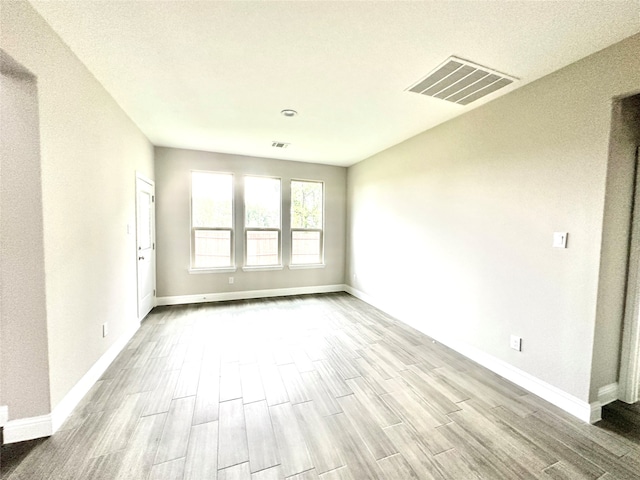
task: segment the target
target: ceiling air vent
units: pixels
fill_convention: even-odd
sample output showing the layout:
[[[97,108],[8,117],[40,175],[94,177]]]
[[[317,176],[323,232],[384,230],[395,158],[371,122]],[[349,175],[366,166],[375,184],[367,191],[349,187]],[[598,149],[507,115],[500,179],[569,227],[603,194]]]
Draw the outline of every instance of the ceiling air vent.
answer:
[[[289,143],[274,141],[272,143],[272,147],[279,148],[286,148],[290,145]]]
[[[502,88],[514,82],[518,79],[462,59],[452,56],[430,73],[426,77],[407,89],[409,91],[445,100],[462,105],[466,105]]]

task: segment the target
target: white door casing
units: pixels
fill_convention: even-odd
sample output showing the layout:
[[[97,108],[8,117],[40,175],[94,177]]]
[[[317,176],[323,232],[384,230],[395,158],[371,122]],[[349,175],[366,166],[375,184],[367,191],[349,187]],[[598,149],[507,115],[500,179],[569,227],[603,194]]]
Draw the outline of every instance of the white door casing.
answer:
[[[636,175],[634,196],[631,242],[629,253],[629,261],[625,310],[622,345],[619,384],[619,399],[627,403],[634,403],[640,400],[640,164],[640,148],[638,148],[636,156]]]
[[[138,320],[142,320],[151,310],[155,305],[155,190],[153,181],[136,174],[136,241]]]

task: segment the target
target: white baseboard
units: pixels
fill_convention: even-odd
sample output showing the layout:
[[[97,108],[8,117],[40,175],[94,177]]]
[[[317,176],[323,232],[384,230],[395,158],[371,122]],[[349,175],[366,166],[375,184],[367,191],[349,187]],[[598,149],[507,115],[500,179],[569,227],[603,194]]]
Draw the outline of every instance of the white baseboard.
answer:
[[[616,382],[599,388],[598,393],[598,399],[594,402],[591,403],[591,414],[590,423],[596,423],[602,419],[602,407],[603,407],[619,399],[619,384]]]
[[[0,406],[0,427],[4,427],[8,421],[8,407],[6,406]]]
[[[517,368],[512,365],[467,344],[459,342],[452,338],[434,335],[430,332],[426,332],[402,318],[397,319],[421,331],[435,340],[450,348],[517,385],[549,402],[585,422],[593,423],[599,419],[593,420],[597,416],[592,405],[573,396],[554,386],[543,381],[532,375]],[[346,290],[350,294],[391,315],[394,315],[385,308],[383,302],[377,301],[367,294],[347,285]],[[601,405],[597,406],[598,413]]]
[[[98,380],[121,351],[139,328],[140,322],[136,320],[133,326],[120,337],[94,364],[64,397],[53,410],[51,414],[7,421],[4,430],[4,443],[9,444],[49,436],[57,431],[81,400]]]
[[[590,416],[588,422],[589,423],[594,424],[601,420],[602,418],[602,406],[597,400],[596,402],[592,402],[590,405]]]
[[[586,422],[594,423],[600,419],[601,407],[617,399],[618,391],[618,383],[601,387],[598,393],[598,401],[589,404],[509,364],[471,346],[445,338],[431,337],[437,341],[523,388],[533,393]],[[117,340],[90,369],[54,409],[51,414],[8,421],[8,407],[0,407],[0,425],[4,425],[4,443],[9,444],[49,436],[57,431],[72,411],[109,366],[139,328],[139,321]],[[171,305],[271,297],[319,293],[327,293],[345,291],[377,308],[390,314],[381,302],[375,300],[370,296],[348,285],[319,286],[233,292],[215,294],[159,297],[156,305]],[[398,319],[414,327],[410,322]],[[430,336],[429,332],[422,332]]]
[[[141,325],[139,321],[135,321],[134,325],[113,344],[74,386],[53,410],[51,414],[41,416],[5,421],[4,432],[4,443],[14,443],[49,436],[57,431],[78,404],[126,345]],[[319,293],[325,293],[346,291],[346,285],[332,285],[234,292],[215,294],[162,297],[157,298],[157,305],[170,305],[258,298]]]
[[[256,290],[232,292],[215,293],[192,295],[173,296],[157,297],[157,305],[160,306],[186,304],[238,300],[273,297],[309,294],[340,292],[346,291],[347,286],[342,283],[337,285],[328,285],[274,289]]]
[[[616,382],[602,387],[598,390],[598,401],[602,407],[603,406],[618,400],[619,390],[619,384]]]
[[[16,443],[37,438],[46,437],[53,434],[51,414],[41,416],[12,420],[7,423],[4,428],[4,444]]]
[[[139,328],[141,323],[138,320],[134,320],[132,325],[98,360],[65,396],[53,410],[52,414],[53,432],[57,431],[76,406],[99,379],[113,361],[123,349]]]

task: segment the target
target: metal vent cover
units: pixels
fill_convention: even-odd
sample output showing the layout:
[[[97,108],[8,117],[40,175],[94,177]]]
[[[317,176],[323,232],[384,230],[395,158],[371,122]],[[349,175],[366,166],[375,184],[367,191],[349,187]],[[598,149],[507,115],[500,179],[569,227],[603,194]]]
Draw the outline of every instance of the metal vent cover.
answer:
[[[462,105],[466,105],[502,88],[519,79],[466,60],[451,56],[438,67],[406,90],[441,99]]]

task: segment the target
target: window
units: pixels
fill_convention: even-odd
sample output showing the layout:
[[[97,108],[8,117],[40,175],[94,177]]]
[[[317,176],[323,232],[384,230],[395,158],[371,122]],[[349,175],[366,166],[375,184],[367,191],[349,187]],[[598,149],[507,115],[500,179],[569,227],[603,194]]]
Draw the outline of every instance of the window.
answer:
[[[192,267],[196,269],[233,267],[233,175],[225,173],[192,172],[191,191],[192,195],[191,216],[192,238]]]
[[[245,191],[245,248],[246,254],[245,265],[249,267],[272,266],[280,266],[281,193],[281,180],[276,178],[246,176],[244,185]]]
[[[318,264],[322,263],[323,237],[323,182],[301,181],[293,180],[291,186],[291,265],[300,265]]]

